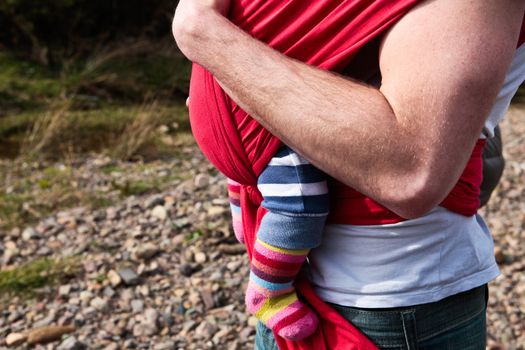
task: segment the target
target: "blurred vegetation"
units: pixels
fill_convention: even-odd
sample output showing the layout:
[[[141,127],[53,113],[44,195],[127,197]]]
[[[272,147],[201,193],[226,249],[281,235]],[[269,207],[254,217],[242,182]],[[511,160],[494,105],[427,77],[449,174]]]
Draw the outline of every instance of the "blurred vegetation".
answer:
[[[80,272],[80,263],[78,258],[57,259],[43,258],[29,262],[21,266],[8,270],[0,271],[0,295],[7,297],[11,295],[25,295],[32,294],[40,288],[57,284],[75,276]]]
[[[189,128],[184,101],[187,94],[190,65],[174,47],[170,39],[153,42],[144,41],[123,47],[119,46],[96,53],[87,59],[71,61],[58,70],[30,60],[17,58],[12,52],[0,52],[0,148],[3,156],[15,157],[19,154],[62,157],[67,153],[98,152],[111,149],[114,155],[123,158],[129,158],[143,151],[152,154],[152,150],[162,151],[162,143],[158,142],[158,127],[165,126],[164,133],[188,132]]]

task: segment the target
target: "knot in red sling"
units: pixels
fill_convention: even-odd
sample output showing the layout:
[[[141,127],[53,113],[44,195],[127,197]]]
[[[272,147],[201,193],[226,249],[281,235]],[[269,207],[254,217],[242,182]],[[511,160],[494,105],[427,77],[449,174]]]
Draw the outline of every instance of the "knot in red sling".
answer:
[[[294,0],[233,0],[230,20],[248,33],[286,55],[323,69],[341,72],[361,48],[382,34],[421,0],[322,0],[316,1]],[[226,176],[242,184],[241,191],[241,204],[245,243],[250,259],[258,227],[266,210],[260,206],[262,198],[256,187],[257,178],[281,145],[280,141],[236,105],[223,91],[210,73],[194,63],[190,88],[190,119],[195,139],[208,159]],[[300,342],[287,341],[275,335],[280,349],[309,349],[313,350],[332,349],[377,349],[370,341],[334,310],[318,298],[307,280],[303,278],[296,282],[297,291],[319,316],[320,326],[314,335]],[[389,215],[386,209],[355,191],[335,183],[337,192],[350,194],[337,199],[341,204],[332,206],[332,222],[361,224],[373,222],[382,223],[381,218]],[[477,145],[477,153],[467,167],[473,168],[465,180],[467,191],[457,190],[459,199],[468,197],[466,214],[478,208],[472,201],[481,180],[481,145]],[[348,219],[349,207],[357,209],[354,219]],[[404,220],[394,215],[387,222]],[[459,204],[459,209],[465,210],[466,204]]]

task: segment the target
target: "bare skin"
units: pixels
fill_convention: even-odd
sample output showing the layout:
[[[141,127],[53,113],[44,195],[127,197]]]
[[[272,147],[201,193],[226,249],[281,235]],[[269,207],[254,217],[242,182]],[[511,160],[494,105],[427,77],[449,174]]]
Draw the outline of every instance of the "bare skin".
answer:
[[[454,186],[463,170],[503,81],[515,51],[525,7],[524,0],[425,0],[398,22],[384,37],[380,53],[380,67],[383,79],[379,90],[328,72],[320,70],[284,56],[241,31],[223,16],[229,6],[229,0],[181,0],[175,16],[173,31],[179,47],[188,58],[210,70],[233,99],[269,130],[324,171],[369,196],[406,219],[421,216],[439,204]]]

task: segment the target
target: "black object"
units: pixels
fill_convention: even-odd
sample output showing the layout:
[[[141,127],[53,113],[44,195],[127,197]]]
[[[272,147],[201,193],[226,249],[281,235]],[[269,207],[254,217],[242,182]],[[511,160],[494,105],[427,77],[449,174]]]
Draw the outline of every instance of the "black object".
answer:
[[[499,126],[495,130],[495,135],[493,138],[487,139],[483,153],[483,180],[481,187],[480,199],[481,203],[480,207],[486,205],[489,200],[492,193],[499,182],[502,176],[505,164],[505,160],[502,153],[503,147],[501,134]]]

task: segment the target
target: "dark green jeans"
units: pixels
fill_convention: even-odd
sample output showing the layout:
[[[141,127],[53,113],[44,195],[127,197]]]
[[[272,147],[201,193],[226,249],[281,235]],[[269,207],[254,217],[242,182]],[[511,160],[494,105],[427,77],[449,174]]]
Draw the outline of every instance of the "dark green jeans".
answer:
[[[332,304],[334,308],[372,340],[380,349],[411,350],[419,349],[424,350],[484,350],[486,343],[486,321],[487,285],[483,286],[449,297],[437,302],[409,307],[385,309],[367,309],[341,306]],[[278,350],[272,332],[261,323],[258,323],[255,344],[255,350]]]

